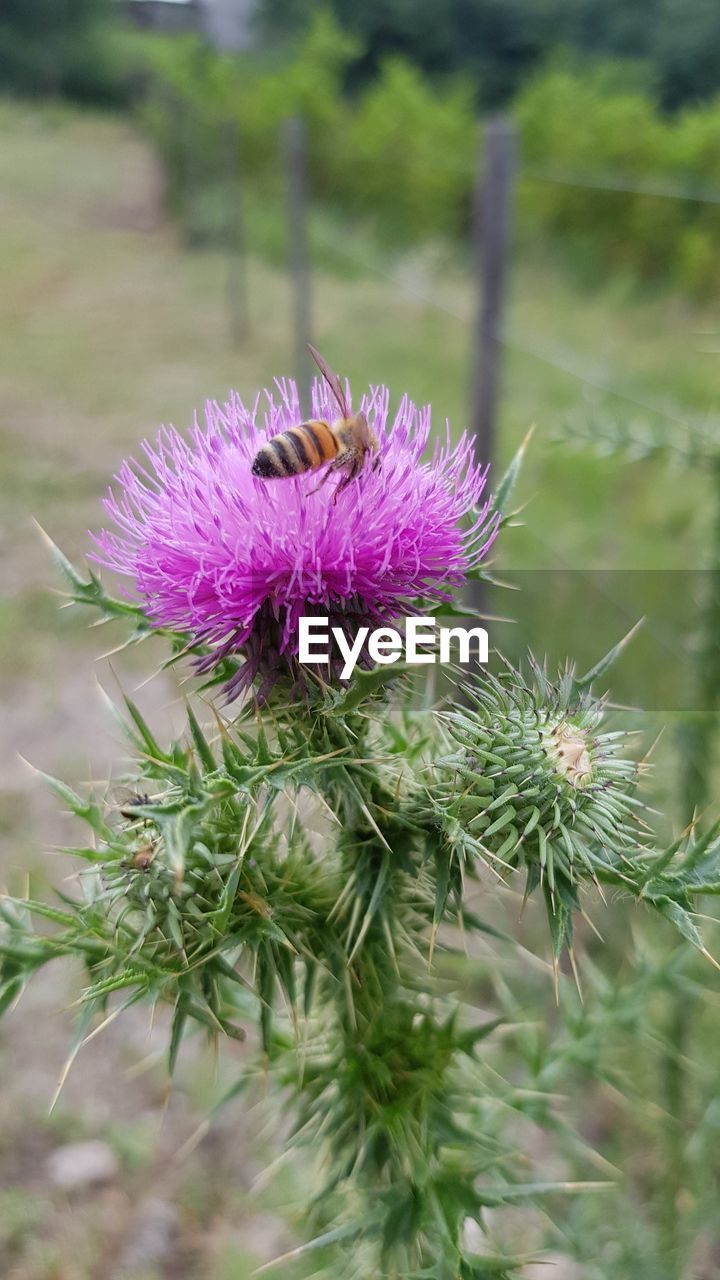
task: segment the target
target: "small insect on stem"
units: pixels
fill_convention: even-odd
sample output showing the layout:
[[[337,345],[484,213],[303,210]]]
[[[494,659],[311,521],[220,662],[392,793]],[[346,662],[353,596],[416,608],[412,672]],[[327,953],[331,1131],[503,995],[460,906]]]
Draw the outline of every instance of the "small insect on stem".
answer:
[[[151,798],[147,793],[137,792],[129,795],[123,802],[119,810],[121,817],[133,825],[138,832],[143,837],[142,842],[128,858],[121,864],[127,868],[131,868],[137,871],[148,871],[155,857],[156,851],[156,838],[148,834],[148,829],[152,827],[152,822],[136,810],[151,803]]]
[[[337,374],[332,371],[318,351],[309,345],[310,352],[338,407],[340,417],[331,423],[321,419],[310,419],[275,435],[260,448],[253,461],[251,474],[264,480],[283,479],[313,471],[329,464],[326,472],[319,484],[308,495],[316,492],[334,472],[345,471],[335,491],[333,502],[362,470],[368,457],[378,452],[379,443],[363,412],[351,414],[344,389]],[[380,460],[376,456],[372,468],[377,469]]]
[[[137,820],[140,816],[135,811],[137,808],[142,807],[151,803],[150,797],[145,793],[134,793],[127,796],[119,810],[121,816],[128,820]]]

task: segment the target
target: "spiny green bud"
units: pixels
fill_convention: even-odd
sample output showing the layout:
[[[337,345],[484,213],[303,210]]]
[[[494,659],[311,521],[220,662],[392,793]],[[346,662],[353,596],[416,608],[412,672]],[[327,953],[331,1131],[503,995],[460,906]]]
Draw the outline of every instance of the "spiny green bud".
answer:
[[[635,793],[638,769],[635,763],[622,754],[624,733],[601,731],[606,705],[577,683],[571,669],[566,669],[554,683],[534,661],[531,682],[511,667],[499,677],[484,675],[462,689],[469,705],[442,715],[450,753],[438,760],[427,801],[449,847],[455,874],[448,877],[453,888],[467,859],[480,856],[502,873],[518,869],[526,870],[526,895],[539,887],[545,895],[556,957],[572,938],[572,913],[578,906],[578,890],[583,881],[595,880],[602,866],[615,866],[638,848],[638,811],[643,808]]]

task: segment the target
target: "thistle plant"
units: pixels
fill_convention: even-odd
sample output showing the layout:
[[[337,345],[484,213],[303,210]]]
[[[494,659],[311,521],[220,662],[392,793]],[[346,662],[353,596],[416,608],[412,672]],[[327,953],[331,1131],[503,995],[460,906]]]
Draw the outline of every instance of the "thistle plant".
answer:
[[[530,676],[510,668],[464,676],[439,706],[417,695],[409,672],[398,667],[360,671],[347,683],[334,671],[299,667],[296,642],[297,618],[320,609],[350,629],[360,620],[385,621],[424,611],[466,613],[456,597],[469,578],[485,572],[484,559],[506,516],[520,456],[488,500],[485,475],[466,436],[430,450],[431,414],[403,400],[390,426],[388,391],[375,387],[361,403],[381,444],[381,467],[364,473],[334,503],[330,485],[312,494],[312,478],[288,478],[271,488],[249,473],[259,443],[300,416],[293,384],[280,382],[258,427],[258,406],[212,405],[188,438],[166,429],[141,463],[126,463],[106,506],[115,527],[97,535],[94,554],[131,584],[126,599],[109,596],[95,571],[85,579],[55,550],[74,600],[129,624],[133,640],[158,632],[168,641],[168,659],[194,669],[205,696],[191,698],[181,739],[163,744],[129,698],[116,710],[128,737],[131,800],[115,804],[49,780],[64,804],[87,826],[89,839],[70,851],[83,868],[78,895],[57,894],[58,902],[1,899],[0,1006],[14,1002],[33,973],[56,956],[81,957],[86,969],[77,1044],[131,1004],[168,1005],[170,1068],[191,1028],[236,1038],[253,1033],[295,1114],[294,1138],[316,1165],[309,1238],[292,1256],[321,1247],[336,1249],[333,1274],[447,1279],[512,1275],[523,1258],[495,1248],[487,1232],[486,1209],[533,1199],[554,1188],[526,1178],[526,1163],[497,1118],[517,1101],[509,1084],[500,1099],[481,1059],[499,1019],[476,1020],[452,992],[438,962],[455,949],[457,932],[498,936],[467,902],[467,888],[488,866],[526,894],[541,893],[547,909],[555,967],[571,941],[584,890],[602,882],[643,901],[703,948],[692,910],[696,894],[720,891],[720,844],[713,830],[700,840],[692,830],[668,849],[656,849],[639,794],[641,776],[621,731],[606,725],[606,703],[593,690],[622,645],[582,678],[569,666],[555,678],[529,659]],[[208,692],[218,685],[225,706],[208,706]],[[313,387],[315,411],[325,408],[323,388]],[[321,845],[313,833],[316,816],[325,822]]]

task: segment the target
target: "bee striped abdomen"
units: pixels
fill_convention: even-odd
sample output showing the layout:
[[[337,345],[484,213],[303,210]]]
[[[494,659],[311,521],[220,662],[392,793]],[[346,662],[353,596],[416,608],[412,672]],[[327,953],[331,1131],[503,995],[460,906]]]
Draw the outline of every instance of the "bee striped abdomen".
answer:
[[[252,464],[252,474],[261,478],[283,478],[313,470],[334,458],[338,450],[338,444],[327,423],[318,420],[300,424],[271,438],[258,452]]]

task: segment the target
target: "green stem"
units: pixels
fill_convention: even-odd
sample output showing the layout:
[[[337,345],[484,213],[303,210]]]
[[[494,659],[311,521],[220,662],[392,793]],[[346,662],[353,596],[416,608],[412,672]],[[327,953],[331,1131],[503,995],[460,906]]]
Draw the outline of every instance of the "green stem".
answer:
[[[365,1246],[372,1254],[372,1274],[383,1280],[416,1274],[428,1265],[443,1266],[449,1276],[461,1273],[460,1239],[464,1214],[458,1209],[454,1223],[440,1209],[443,1145],[448,1127],[448,1075],[459,1052],[455,1022],[435,1015],[425,960],[407,945],[407,939],[429,941],[431,902],[420,899],[420,834],[405,820],[391,779],[386,783],[377,765],[350,771],[355,787],[350,789],[340,777],[331,784],[325,796],[343,822],[338,849],[345,895],[327,935],[325,1001],[332,1047],[322,1070],[306,1081],[305,1111],[313,1116],[316,1130],[330,1135],[328,1184],[353,1204],[360,1221],[367,1226]],[[464,1202],[473,1193],[469,1177]]]

